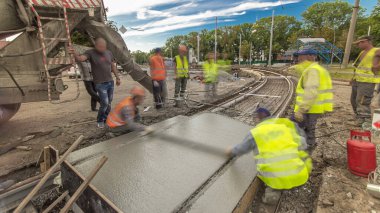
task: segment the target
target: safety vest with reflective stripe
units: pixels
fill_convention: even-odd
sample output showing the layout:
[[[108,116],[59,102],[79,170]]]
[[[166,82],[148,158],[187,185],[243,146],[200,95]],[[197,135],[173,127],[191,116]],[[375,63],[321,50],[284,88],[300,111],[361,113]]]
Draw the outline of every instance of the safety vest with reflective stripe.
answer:
[[[305,89],[303,84],[306,76],[310,70],[318,70],[319,80],[318,94],[316,99],[314,100],[307,113],[314,114],[322,114],[326,112],[333,112],[333,102],[332,81],[330,75],[326,69],[321,66],[317,63],[312,63],[307,67],[306,67],[300,79],[299,79],[296,91],[297,94],[295,107],[294,111],[297,112],[304,101],[310,101],[304,99],[305,95]],[[305,63],[311,63],[306,61]]]
[[[186,56],[182,57],[178,55],[176,56],[175,57],[176,61],[177,77],[182,78],[188,78],[189,76],[189,68],[188,61]],[[183,62],[182,60],[181,58],[183,58]]]
[[[152,80],[158,81],[165,80],[166,76],[166,72],[164,63],[163,58],[159,55],[153,55],[150,59],[150,71]]]
[[[293,122],[285,118],[274,118],[264,121],[251,130],[251,133],[257,145],[258,155],[254,156],[257,168],[258,176],[265,184],[274,189],[290,189],[305,184],[307,181],[312,168],[312,163],[310,158],[306,152],[298,150],[301,143],[301,136],[298,135],[296,128]]]
[[[374,83],[380,83],[380,76],[376,75],[372,72],[373,62],[376,52],[380,48],[372,48],[372,49],[368,51],[364,57],[360,62],[358,66],[355,70],[354,77],[355,80],[359,82]],[[354,64],[358,61],[364,52],[363,50],[359,55],[357,59],[355,60]]]
[[[206,61],[205,63],[204,61],[203,67],[204,75],[204,79],[205,83],[213,83],[217,82],[218,76],[218,65],[212,61],[213,62]]]
[[[123,100],[118,104],[116,106],[109,114],[106,121],[107,125],[111,128],[113,128],[125,125],[127,124],[126,119],[125,121],[122,117],[122,110],[127,106],[132,114],[129,116],[135,117],[135,107],[133,103],[131,95]]]

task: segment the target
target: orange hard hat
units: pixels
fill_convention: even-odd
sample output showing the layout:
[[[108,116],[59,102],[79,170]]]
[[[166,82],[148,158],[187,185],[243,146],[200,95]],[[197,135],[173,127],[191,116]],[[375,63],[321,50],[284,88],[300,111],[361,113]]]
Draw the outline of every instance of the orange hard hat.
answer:
[[[135,86],[131,89],[130,93],[131,95],[136,96],[145,96],[145,90],[142,88],[138,86]]]

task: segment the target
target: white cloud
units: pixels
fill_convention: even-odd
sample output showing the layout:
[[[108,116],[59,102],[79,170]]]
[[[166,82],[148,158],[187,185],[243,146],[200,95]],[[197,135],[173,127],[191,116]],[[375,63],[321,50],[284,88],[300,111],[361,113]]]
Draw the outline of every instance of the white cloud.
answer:
[[[143,29],[145,31],[131,31],[127,34],[130,36],[141,35],[145,35],[163,32],[197,26],[204,24],[208,20],[215,17],[227,17],[243,15],[245,14],[247,10],[268,8],[278,6],[300,2],[302,0],[279,0],[274,2],[269,1],[265,2],[258,1],[252,2],[243,2],[232,7],[216,10],[208,10],[194,14],[186,15],[171,15],[166,12],[160,12],[150,13],[150,17],[157,16],[166,17],[156,21],[152,21],[143,25],[135,26],[135,28]],[[144,13],[144,15],[140,17],[145,18],[148,13]]]
[[[297,3],[303,0],[235,0],[231,1],[213,0],[104,0],[110,11],[109,16],[126,14],[128,18],[132,20],[121,23],[125,25],[129,23],[129,27],[138,29],[142,29],[145,31],[138,31],[130,30],[122,36],[131,50],[137,50],[148,51],[155,47],[163,45],[167,36],[172,35],[173,31],[183,29],[194,27],[203,26],[213,23],[215,17],[220,17],[219,22],[233,22],[237,19],[233,17],[245,15],[248,10],[259,10],[272,9],[273,7],[290,4]],[[132,21],[137,21],[142,24],[131,26]],[[119,16],[119,21],[125,17]],[[158,9],[157,5],[165,9]]]
[[[173,16],[168,12],[166,12],[155,10],[150,10],[146,8],[141,8],[137,13],[137,19],[143,20],[148,19],[159,17],[169,17]]]
[[[181,29],[186,28],[199,26],[207,24],[207,22],[203,21],[199,22],[198,22],[179,24],[167,25],[165,26],[153,28],[148,29],[144,31],[128,31],[123,37],[133,36],[144,35],[159,33],[165,32],[173,30]]]
[[[177,3],[182,1],[184,0],[104,0],[105,8],[106,6],[109,10],[108,15],[111,16],[124,14],[128,14],[140,11],[140,10],[145,8],[149,8],[160,5],[173,3]]]

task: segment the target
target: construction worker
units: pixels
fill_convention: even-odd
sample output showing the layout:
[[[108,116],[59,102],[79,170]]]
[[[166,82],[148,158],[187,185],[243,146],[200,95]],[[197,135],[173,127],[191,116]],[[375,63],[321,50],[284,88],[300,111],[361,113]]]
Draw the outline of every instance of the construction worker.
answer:
[[[152,128],[143,126],[143,125],[136,123],[140,118],[139,112],[137,106],[143,103],[145,96],[145,91],[142,87],[135,86],[130,90],[130,95],[124,99],[118,104],[116,106],[108,115],[106,123],[109,128],[109,132],[113,133],[112,136],[115,136],[128,133],[134,131],[145,131],[145,133],[153,132]]]
[[[229,157],[240,156],[252,151],[255,159],[258,176],[267,186],[263,198],[263,202],[269,204],[274,204],[280,198],[281,190],[289,189],[300,186],[306,183],[312,168],[312,162],[308,154],[304,151],[307,147],[304,137],[301,136],[302,130],[298,128],[297,124],[286,118],[271,118],[270,112],[264,108],[257,108],[256,113],[259,123],[250,132],[242,142],[226,152]]]
[[[218,71],[218,65],[215,63],[214,58],[214,54],[210,52],[207,56],[207,61],[204,62],[203,67],[203,74],[205,86],[205,100],[208,101],[212,101],[217,95],[217,91]]]
[[[102,38],[97,38],[95,41],[95,48],[88,50],[82,55],[77,54],[73,48],[71,51],[74,55],[77,62],[83,62],[88,60],[91,65],[91,70],[95,87],[100,99],[100,107],[98,113],[97,120],[97,124],[98,128],[105,128],[105,122],[109,113],[111,110],[111,104],[113,99],[114,87],[114,81],[112,76],[112,72],[115,76],[116,80],[116,84],[118,87],[121,83],[120,75],[117,69],[112,52],[107,49],[107,42]]]
[[[310,49],[299,50],[295,55],[298,56],[299,63],[296,67],[297,71],[302,73],[296,89],[296,101],[294,111],[294,118],[298,123],[300,127],[304,128],[307,135],[307,140],[310,146],[313,146],[315,142],[315,131],[317,122],[320,117],[327,112],[333,112],[333,103],[332,82],[328,71],[317,63],[317,51]]]
[[[378,74],[380,66],[380,48],[374,48],[372,44],[372,38],[369,36],[363,36],[354,42],[362,51],[354,62],[353,66],[355,67],[354,74],[351,83],[352,87],[351,100],[351,104],[356,115],[360,125],[371,117],[371,111],[370,106],[373,96],[376,84],[380,83],[380,77]]]
[[[175,56],[175,70],[174,68],[175,74],[175,91],[174,98],[177,99],[180,97],[184,97],[184,95],[186,91],[187,81],[189,78],[189,65],[187,57],[187,47],[184,45],[180,45],[179,48],[179,55]]]
[[[165,91],[166,89],[164,88],[166,85],[165,81],[166,77],[166,71],[164,62],[163,58],[161,54],[161,48],[156,48],[154,51],[154,55],[150,57],[150,70],[153,86],[153,93],[155,105],[156,109],[161,109],[163,106],[165,102]]]
[[[79,62],[78,65],[81,71],[81,76],[85,86],[87,92],[91,97],[91,102],[90,100],[91,106],[91,111],[98,111],[96,107],[98,101],[100,104],[100,98],[96,90],[95,84],[93,81],[93,79],[91,71],[91,64],[87,61],[84,62]]]

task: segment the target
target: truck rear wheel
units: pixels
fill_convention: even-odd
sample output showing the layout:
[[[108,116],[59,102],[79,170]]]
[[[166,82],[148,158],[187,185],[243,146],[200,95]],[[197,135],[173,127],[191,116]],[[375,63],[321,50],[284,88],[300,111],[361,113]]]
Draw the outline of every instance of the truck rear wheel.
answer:
[[[19,109],[21,105],[21,103],[16,103],[18,104],[12,104],[0,105],[0,125],[4,124],[6,122],[10,119],[16,114]]]

